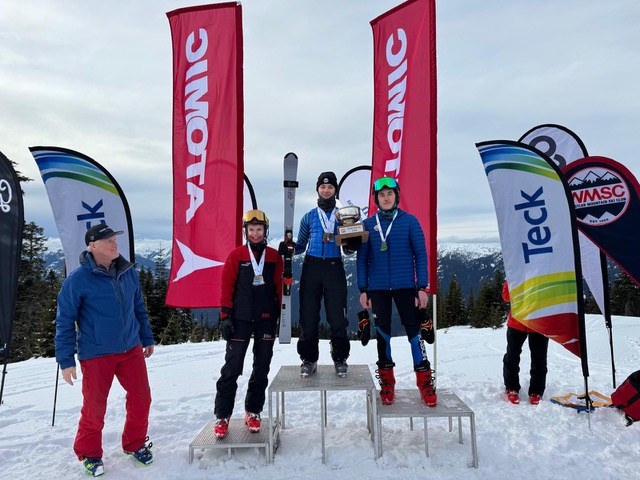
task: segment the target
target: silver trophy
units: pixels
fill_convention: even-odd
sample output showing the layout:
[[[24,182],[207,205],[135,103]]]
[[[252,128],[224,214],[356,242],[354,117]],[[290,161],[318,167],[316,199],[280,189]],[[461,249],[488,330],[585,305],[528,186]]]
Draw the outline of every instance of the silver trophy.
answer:
[[[365,230],[364,225],[359,221],[361,217],[361,209],[357,206],[347,206],[338,209],[335,214],[339,224],[338,228],[338,232],[335,240],[336,244],[343,247],[345,253],[352,253],[356,251],[362,242],[368,241],[369,232]]]

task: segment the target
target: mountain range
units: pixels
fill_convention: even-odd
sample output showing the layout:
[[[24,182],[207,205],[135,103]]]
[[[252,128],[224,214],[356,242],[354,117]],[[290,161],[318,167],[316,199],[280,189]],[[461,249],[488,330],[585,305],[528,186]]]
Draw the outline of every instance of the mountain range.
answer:
[[[443,297],[447,292],[452,278],[455,274],[465,299],[472,291],[476,296],[481,285],[494,277],[495,269],[503,269],[501,246],[497,243],[474,244],[468,243],[440,243],[438,250],[438,267],[439,289]],[[157,262],[162,260],[169,272],[171,259],[171,242],[163,239],[136,239],[134,243],[136,252],[136,263],[153,271]],[[348,300],[350,323],[354,323],[356,316],[353,310],[358,303],[359,293],[357,286],[356,265],[356,255],[344,256],[344,262],[348,286]],[[46,245],[48,249],[45,255],[46,268],[61,272],[64,267],[64,257],[59,239],[54,238],[47,241]],[[293,268],[295,280],[300,278],[303,255],[294,257]],[[208,309],[201,312],[206,319],[211,321],[217,318],[217,310]],[[298,288],[293,287],[292,310],[298,312]],[[269,243],[277,248],[280,238]]]
[[[503,268],[501,248],[499,243],[441,243],[438,247],[438,274],[441,292],[445,294],[453,276],[456,276],[465,298],[472,290],[476,295],[483,282],[493,278],[496,268]],[[169,270],[171,261],[171,242],[163,239],[143,239],[135,239],[136,262],[138,266],[154,270],[157,261],[161,259]],[[61,245],[60,240],[56,238],[49,238],[46,243],[48,250],[44,256],[46,268],[59,272],[63,272],[64,264],[64,256]],[[356,285],[355,261],[356,255],[344,256],[345,267],[349,284]],[[299,278],[303,255],[294,257],[294,277]],[[280,240],[270,241],[270,245],[276,248]]]

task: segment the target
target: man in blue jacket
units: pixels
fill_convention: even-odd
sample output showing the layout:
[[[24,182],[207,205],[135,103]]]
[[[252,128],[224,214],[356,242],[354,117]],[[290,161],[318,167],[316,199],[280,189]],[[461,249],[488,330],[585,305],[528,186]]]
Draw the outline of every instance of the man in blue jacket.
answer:
[[[102,435],[108,395],[114,376],[126,391],[126,419],[122,436],[122,446],[125,453],[134,457],[139,463],[147,465],[152,462],[151,443],[147,443],[148,418],[151,398],[145,359],[154,353],[154,341],[134,264],[127,261],[119,254],[116,238],[122,231],[114,231],[105,224],[99,224],[86,231],[85,240],[88,250],[81,253],[79,267],[66,278],[59,293],[55,340],[56,356],[64,380],[72,386],[77,377],[74,355],[76,348],[83,376],[82,387],[83,403],[73,450],[89,474],[100,477],[104,472],[102,442]]]
[[[305,378],[316,372],[319,355],[319,330],[321,302],[324,301],[326,319],[330,329],[330,342],[331,354],[337,375],[346,378],[348,366],[346,361],[350,351],[350,345],[347,333],[347,283],[340,248],[335,242],[338,226],[336,216],[336,194],[338,183],[334,172],[324,172],[319,175],[316,186],[318,196],[317,207],[306,213],[302,218],[295,247],[295,254],[306,252],[302,268],[299,295],[300,302],[299,313],[300,336],[297,345],[297,350],[302,362],[300,371],[301,377]]]
[[[393,369],[394,365],[391,354],[391,309],[394,302],[410,344],[417,384],[422,399],[430,407],[436,407],[437,399],[433,385],[431,368],[420,332],[420,323],[418,319],[418,307],[426,308],[428,299],[425,289],[428,284],[427,258],[424,234],[416,217],[398,208],[400,197],[400,188],[395,178],[383,177],[374,182],[372,194],[379,211],[362,222],[369,233],[369,242],[363,242],[357,254],[358,286],[361,292],[360,303],[364,309],[372,307],[375,321],[378,356],[378,374],[381,386],[381,400],[383,404],[393,404],[395,380]]]

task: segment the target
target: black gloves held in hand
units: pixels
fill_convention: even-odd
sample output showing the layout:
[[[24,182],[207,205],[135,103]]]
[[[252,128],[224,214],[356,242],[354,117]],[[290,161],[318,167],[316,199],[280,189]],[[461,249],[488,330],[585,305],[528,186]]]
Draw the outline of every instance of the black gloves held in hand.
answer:
[[[417,315],[418,321],[420,324],[420,330],[421,338],[429,344],[433,344],[435,340],[435,336],[431,314],[431,311],[428,309],[417,309]]]
[[[361,342],[363,346],[367,345],[370,339],[371,335],[371,328],[368,310],[364,309],[357,314],[359,322],[358,323],[357,337]]]
[[[221,311],[219,316],[218,323],[218,327],[221,337],[226,341],[230,340],[235,332],[235,328],[233,320],[231,316],[227,312]]]

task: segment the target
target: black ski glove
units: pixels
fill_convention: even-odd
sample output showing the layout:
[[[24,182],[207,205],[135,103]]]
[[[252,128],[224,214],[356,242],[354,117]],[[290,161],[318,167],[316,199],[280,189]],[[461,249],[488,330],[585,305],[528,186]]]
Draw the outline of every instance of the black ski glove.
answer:
[[[232,316],[226,311],[221,311],[219,317],[218,322],[218,326],[221,337],[226,341],[230,340],[235,332],[235,328]]]
[[[417,318],[420,325],[420,330],[421,338],[429,344],[433,344],[435,340],[435,337],[431,315],[431,311],[428,309],[417,309]]]
[[[363,346],[367,345],[370,339],[371,333],[371,329],[369,313],[367,309],[365,309],[357,313],[358,319],[359,320],[358,324],[357,337],[361,342]]]

